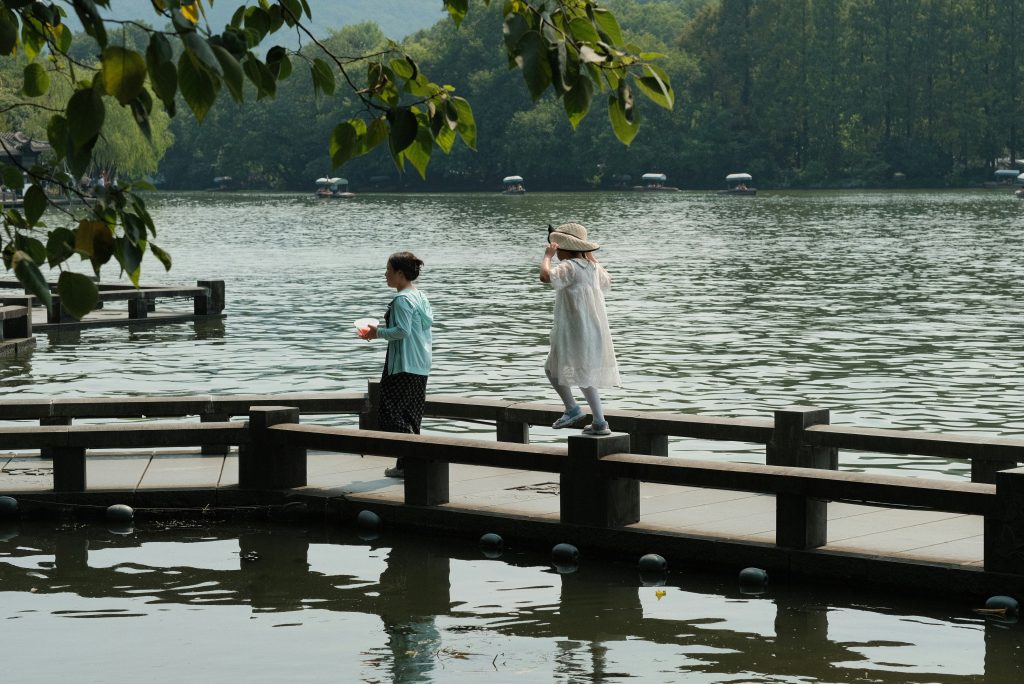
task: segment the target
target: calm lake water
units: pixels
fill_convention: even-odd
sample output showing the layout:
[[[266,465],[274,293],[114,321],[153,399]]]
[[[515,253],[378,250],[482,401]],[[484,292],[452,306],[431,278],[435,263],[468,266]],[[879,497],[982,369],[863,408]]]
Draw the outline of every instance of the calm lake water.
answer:
[[[541,552],[511,548],[499,560],[486,559],[473,543],[451,540],[383,537],[368,543],[340,530],[222,526],[185,529],[152,525],[125,536],[88,526],[57,529],[33,524],[12,539],[0,529],[0,639],[4,645],[4,681],[25,683],[137,681],[254,682],[755,682],[971,682],[1020,683],[1024,674],[1020,626],[986,622],[959,602],[939,601],[928,607],[835,589],[780,587],[758,596],[742,594],[733,579],[694,575],[681,568],[670,573],[665,586],[642,586],[634,567],[584,558],[576,574],[557,574]]]
[[[37,350],[15,359],[0,359],[0,394],[10,398],[303,391],[360,391],[380,373],[385,347],[357,339],[351,321],[381,314],[392,295],[382,275],[388,254],[410,248],[428,263],[420,283],[435,309],[435,362],[428,391],[470,396],[556,402],[543,374],[553,295],[536,280],[548,224],[574,220],[587,224],[614,281],[607,303],[624,386],[603,392],[607,407],[760,418],[791,404],[828,407],[835,423],[1007,436],[1023,436],[1024,203],[1003,192],[767,192],[753,199],[703,193],[363,195],[349,201],[319,201],[300,195],[188,194],[152,197],[160,244],[174,255],[175,268],[166,275],[154,259],[144,265],[145,284],[226,280],[228,318],[222,322],[40,334]],[[299,678],[374,681],[508,681],[515,677],[536,681],[818,681],[927,682],[1022,681],[1021,627],[986,626],[967,606],[924,600],[912,604],[777,586],[765,597],[739,596],[732,580],[673,575],[660,600],[652,587],[638,587],[633,569],[588,565],[574,576],[554,575],[542,554],[486,561],[471,547],[444,551],[425,578],[414,572],[427,550],[407,540],[387,546],[301,535],[216,528],[200,532],[140,531],[128,537],[72,535],[69,571],[59,556],[65,533],[23,532],[0,547],[1,640],[16,654],[15,681],[51,681],[68,673],[99,672],[166,680],[176,653],[196,654],[188,671],[199,681],[297,681],[293,665],[303,663]],[[842,452],[842,467],[958,479],[969,476],[965,462]],[[763,461],[763,447],[673,441],[671,454]],[[426,421],[426,431],[491,435],[489,426]],[[565,439],[552,429],[536,428],[530,436],[541,443]],[[72,650],[63,667],[49,657],[55,643]],[[261,561],[241,560],[252,543]]]

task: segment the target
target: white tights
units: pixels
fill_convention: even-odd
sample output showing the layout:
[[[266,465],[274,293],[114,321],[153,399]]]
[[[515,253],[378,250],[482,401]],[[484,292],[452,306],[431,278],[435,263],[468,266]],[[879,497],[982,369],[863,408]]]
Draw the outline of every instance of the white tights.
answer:
[[[599,392],[597,387],[580,387],[589,407],[595,423],[602,424],[606,422],[604,415]],[[566,385],[559,384],[546,368],[545,371],[549,381],[561,399],[567,412],[573,410],[578,404],[570,387]]]

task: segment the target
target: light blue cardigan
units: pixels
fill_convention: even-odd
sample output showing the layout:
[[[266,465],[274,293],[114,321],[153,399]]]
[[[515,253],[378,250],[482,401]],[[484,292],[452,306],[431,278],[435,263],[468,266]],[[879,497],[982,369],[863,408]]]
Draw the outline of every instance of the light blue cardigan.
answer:
[[[408,288],[399,292],[394,298],[391,305],[391,325],[387,327],[381,326],[376,330],[378,338],[388,341],[388,358],[386,372],[390,375],[404,372],[419,375],[429,375],[432,359],[432,334],[431,327],[433,320],[432,308],[426,296],[417,288]]]

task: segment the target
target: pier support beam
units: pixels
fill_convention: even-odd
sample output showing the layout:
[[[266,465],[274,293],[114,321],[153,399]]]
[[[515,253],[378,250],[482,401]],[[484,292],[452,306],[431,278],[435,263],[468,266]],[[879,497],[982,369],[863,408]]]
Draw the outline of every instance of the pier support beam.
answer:
[[[86,451],[84,447],[51,447],[49,451],[53,462],[54,492],[84,492],[87,484],[86,473]]]
[[[996,474],[996,509],[984,517],[984,568],[986,572],[1001,572],[1019,575],[1024,575],[1024,467],[1001,471]]]
[[[40,426],[70,426],[73,419],[69,416],[51,416],[39,418],[39,422]],[[55,447],[44,447],[40,449],[40,457],[54,459]]]
[[[606,436],[573,435],[568,438],[568,462],[560,477],[560,522],[601,527],[618,527],[638,522],[640,513],[639,481],[635,479],[604,477],[600,471],[600,458],[611,453],[630,453],[630,439],[628,435],[615,434]]]
[[[209,445],[205,444],[201,446],[201,455],[215,455],[220,456],[227,455],[230,451],[230,445]],[[200,414],[200,420],[202,423],[213,422],[226,422],[230,420],[230,415],[221,413],[214,413],[212,414]]]
[[[225,288],[223,280],[200,280],[196,282],[198,287],[206,288],[207,292],[206,296],[200,295],[196,296],[193,301],[194,305],[194,315],[209,315],[218,314],[223,311],[225,304]]]
[[[838,464],[837,450],[829,447],[816,447],[806,444],[803,436],[805,429],[813,425],[830,424],[830,410],[802,407],[792,407],[775,411],[775,425],[771,442],[767,446],[767,465],[827,469],[837,470]],[[779,546],[796,549],[809,549],[827,544],[827,502],[797,494],[777,494],[776,499],[776,542]]]
[[[631,444],[631,453],[658,456],[668,456],[668,435],[634,431],[629,433]]]
[[[307,482],[307,469],[306,448],[288,446],[275,438],[270,428],[275,425],[300,422],[299,408],[276,406],[250,407],[249,418],[250,443],[239,449],[239,487],[245,489],[273,490],[305,486]]]
[[[449,466],[447,462],[422,459],[407,456],[403,459],[404,479],[404,495],[406,504],[424,506],[432,506],[449,503]]]
[[[524,422],[498,420],[496,423],[496,435],[497,441],[522,444],[529,444],[529,424]]]
[[[374,430],[378,429],[378,412],[380,397],[380,383],[377,381],[368,381],[367,386],[366,403],[363,409],[359,414],[359,429],[368,430]]]

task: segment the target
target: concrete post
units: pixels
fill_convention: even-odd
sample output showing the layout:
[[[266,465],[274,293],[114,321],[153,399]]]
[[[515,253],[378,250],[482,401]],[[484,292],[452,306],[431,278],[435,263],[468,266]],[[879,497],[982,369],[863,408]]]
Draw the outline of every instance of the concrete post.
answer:
[[[72,423],[72,418],[69,416],[51,416],[38,419],[40,426],[70,426]],[[40,457],[54,459],[54,447],[44,447],[40,449]]]
[[[194,299],[194,315],[209,315],[218,314],[223,311],[225,304],[225,288],[223,280],[199,280],[196,285],[207,290],[206,296],[196,296]]]
[[[47,323],[52,324],[67,322],[76,320],[62,307],[60,296],[52,293],[51,298],[51,306],[47,312]]]
[[[86,475],[86,451],[84,447],[51,447],[49,451],[53,462],[54,492],[85,492],[87,482]]]
[[[249,443],[239,450],[239,487],[245,489],[273,490],[305,486],[307,482],[306,449],[299,447],[289,446],[273,435],[269,428],[275,425],[300,422],[299,408],[276,406],[250,407],[249,418]]]
[[[0,304],[8,306],[22,306],[26,308],[26,315],[23,317],[19,317],[3,321],[3,329],[0,335],[0,339],[28,338],[32,337],[32,297],[22,297],[4,297],[0,300]]]
[[[996,475],[996,503],[993,511],[985,516],[984,525],[984,569],[988,572],[1001,572],[1024,576],[1024,467],[1000,471]]]
[[[496,423],[496,435],[497,441],[522,444],[529,444],[529,424],[524,422],[508,421],[499,419]]]
[[[148,311],[147,300],[143,297],[139,296],[128,300],[128,315],[129,319],[146,319],[148,315]]]
[[[606,478],[599,473],[600,457],[615,453],[630,453],[630,437],[621,433],[605,436],[573,435],[568,438],[568,462],[560,477],[560,520],[564,523],[603,527],[618,527],[639,521],[639,483],[637,479],[619,478]]]
[[[631,453],[659,456],[668,456],[668,435],[664,434],[657,434],[642,432],[629,432],[631,444]]]
[[[404,491],[405,503],[410,505],[431,506],[449,503],[449,466],[448,462],[422,459],[407,456],[403,458],[404,481]]]
[[[370,380],[368,386],[364,410],[359,413],[359,429],[370,430],[378,430],[378,411],[380,396],[380,382]]]
[[[230,445],[213,445],[205,444],[201,446],[201,455],[215,455],[220,456],[227,455],[230,451]],[[200,419],[202,423],[215,422],[226,422],[230,420],[229,414],[215,413],[217,414],[201,414]]]
[[[835,470],[838,466],[837,449],[809,446],[804,439],[804,430],[812,425],[829,424],[830,420],[829,410],[803,407],[792,407],[775,411],[775,423],[772,439],[767,448],[767,465],[829,469]],[[827,502],[797,494],[778,494],[776,498],[776,544],[787,548],[808,549],[827,544]]]
[[[999,471],[1016,467],[1018,464],[1003,460],[996,460],[980,458],[971,458],[971,482],[978,483],[994,484],[996,481],[996,475]]]

